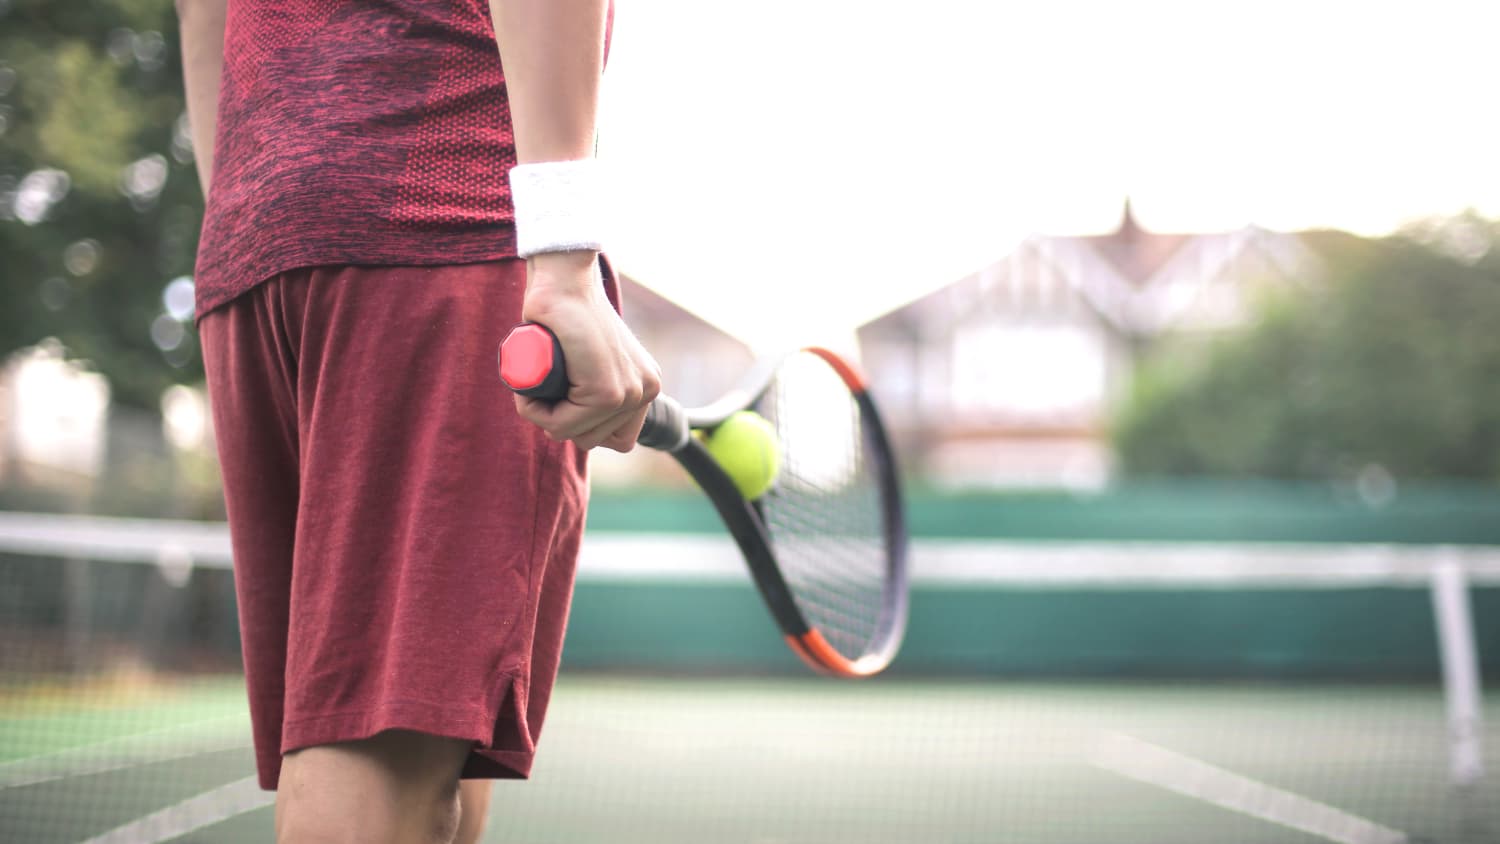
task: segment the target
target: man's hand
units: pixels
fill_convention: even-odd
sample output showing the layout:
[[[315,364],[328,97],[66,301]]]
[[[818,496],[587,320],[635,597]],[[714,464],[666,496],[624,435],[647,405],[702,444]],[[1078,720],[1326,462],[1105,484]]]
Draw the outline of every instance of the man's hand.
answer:
[[[555,403],[516,395],[516,406],[522,417],[542,428],[554,440],[570,440],[585,450],[601,445],[623,453],[633,450],[650,404],[660,391],[660,372],[656,363],[621,320],[605,296],[599,274],[597,254],[589,251],[540,254],[528,260],[528,285],[522,313],[524,320],[544,325],[557,336],[567,362],[570,389],[567,397]]]

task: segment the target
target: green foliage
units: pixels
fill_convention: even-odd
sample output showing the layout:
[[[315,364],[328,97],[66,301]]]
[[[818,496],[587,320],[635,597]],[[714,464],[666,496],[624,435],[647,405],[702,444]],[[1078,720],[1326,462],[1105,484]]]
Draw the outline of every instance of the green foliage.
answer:
[[[75,38],[58,42],[46,57],[34,46],[17,50],[16,64],[34,69],[19,93],[22,112],[32,117],[31,125],[21,124],[18,134],[34,146],[37,163],[61,168],[70,175],[74,188],[96,195],[113,193],[118,184],[120,171],[128,162],[144,120],[139,96],[128,90],[122,91],[122,76],[119,65]]]
[[[163,314],[162,289],[172,278],[192,274],[202,210],[195,170],[177,124],[184,110],[175,14],[172,0],[0,1],[0,74],[12,81],[0,85],[0,239],[0,356],[49,336],[59,337],[75,356],[87,358],[110,379],[116,401],[152,409],[169,383],[201,381],[202,373],[190,324],[183,345],[164,351],[151,338],[151,324]],[[39,219],[18,214],[13,202],[28,176],[44,169],[67,173],[66,193]],[[166,179],[127,186],[126,173],[133,164]]]
[[[1397,479],[1448,478],[1500,480],[1500,290],[1500,257],[1495,226],[1469,216],[1377,242],[1322,234],[1311,239],[1326,260],[1326,278],[1303,286],[1294,296],[1268,303],[1258,323],[1189,359],[1160,354],[1144,365],[1133,394],[1115,422],[1115,444],[1126,474],[1237,476],[1347,480],[1371,472]]]

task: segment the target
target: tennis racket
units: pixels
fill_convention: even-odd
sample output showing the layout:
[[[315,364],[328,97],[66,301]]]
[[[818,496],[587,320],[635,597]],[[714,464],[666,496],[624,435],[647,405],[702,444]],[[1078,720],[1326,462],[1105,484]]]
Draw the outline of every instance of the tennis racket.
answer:
[[[757,365],[738,387],[707,407],[686,409],[665,394],[652,401],[638,443],[671,454],[708,497],[744,556],[754,582],[791,649],[816,671],[843,677],[869,677],[888,666],[903,640],[908,608],[907,535],[895,459],[875,405],[856,369],[835,353],[821,348],[807,348]],[[752,501],[747,500],[694,432],[710,433],[729,416],[740,410],[752,410],[772,424],[781,465],[772,488]],[[500,348],[501,379],[517,393],[543,399],[565,398],[569,387],[561,345],[545,326],[525,322],[513,329]]]

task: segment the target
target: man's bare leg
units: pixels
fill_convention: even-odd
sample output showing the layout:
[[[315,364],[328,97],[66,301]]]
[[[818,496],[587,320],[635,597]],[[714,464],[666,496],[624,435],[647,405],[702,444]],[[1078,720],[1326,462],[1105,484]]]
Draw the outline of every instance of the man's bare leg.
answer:
[[[477,844],[482,836],[485,828],[492,791],[493,780],[483,779],[461,781],[460,792],[461,815],[459,827],[452,844]]]
[[[459,828],[459,776],[470,742],[405,731],[388,731],[366,740],[312,747],[285,755],[275,812],[277,842],[286,844],[450,844]]]

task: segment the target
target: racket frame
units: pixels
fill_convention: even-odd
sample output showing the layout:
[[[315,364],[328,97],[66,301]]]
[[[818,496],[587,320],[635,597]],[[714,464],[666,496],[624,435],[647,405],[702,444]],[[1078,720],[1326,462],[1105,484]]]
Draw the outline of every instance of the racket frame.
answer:
[[[686,410],[668,395],[654,399],[638,443],[670,454],[705,493],[742,552],[756,586],[791,650],[813,669],[833,676],[853,678],[873,676],[891,663],[903,639],[908,610],[908,538],[897,468],[885,427],[858,371],[840,356],[822,347],[807,347],[799,351],[819,356],[845,383],[858,407],[866,448],[879,487],[888,577],[874,649],[854,660],[838,652],[802,613],[776,560],[773,542],[756,502],[745,499],[731,479],[700,441],[690,435],[692,430],[710,431],[735,412],[752,409],[770,386],[784,357],[763,359],[738,386],[707,406]]]

